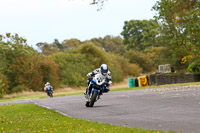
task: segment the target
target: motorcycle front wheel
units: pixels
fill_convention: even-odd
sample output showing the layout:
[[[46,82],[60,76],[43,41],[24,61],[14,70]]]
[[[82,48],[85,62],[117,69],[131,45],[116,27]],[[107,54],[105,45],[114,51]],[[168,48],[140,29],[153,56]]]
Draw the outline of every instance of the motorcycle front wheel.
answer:
[[[89,107],[89,102],[87,100],[85,106],[88,107]]]
[[[53,93],[52,92],[48,92],[47,95],[51,98],[53,98]]]
[[[97,98],[98,92],[94,91],[91,98],[89,103],[89,107],[93,107],[94,103],[95,103]]]

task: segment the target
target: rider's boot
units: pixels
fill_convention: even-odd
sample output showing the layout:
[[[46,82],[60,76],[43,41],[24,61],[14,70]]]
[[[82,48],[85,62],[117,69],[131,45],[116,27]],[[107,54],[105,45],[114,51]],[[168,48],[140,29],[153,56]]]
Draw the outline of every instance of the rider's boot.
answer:
[[[85,96],[87,93],[87,89],[88,91],[87,87],[84,93]]]
[[[100,96],[103,95],[103,91],[102,90],[99,92],[98,99],[101,99]]]
[[[86,90],[84,94],[87,102],[88,100],[89,102],[89,93],[88,95],[89,91],[87,87]]]

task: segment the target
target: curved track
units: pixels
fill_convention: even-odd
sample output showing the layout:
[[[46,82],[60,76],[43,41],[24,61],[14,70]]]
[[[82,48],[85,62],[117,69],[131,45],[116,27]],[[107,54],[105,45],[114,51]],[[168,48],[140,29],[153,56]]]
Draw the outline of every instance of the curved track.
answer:
[[[134,90],[115,92],[111,92],[103,95],[100,100],[95,103],[94,107],[90,108],[85,107],[85,100],[84,95],[79,95],[69,96],[50,98],[30,100],[26,100],[25,102],[32,102],[40,106],[52,109],[67,116],[79,118],[92,121],[97,121],[101,123],[109,123],[115,125],[119,125],[126,126],[134,128],[151,129],[155,129],[165,131],[172,131],[190,133],[199,133],[200,129],[200,86],[190,85],[191,86],[178,86],[164,87],[148,89],[138,90]],[[9,104],[7,103],[0,103],[1,104]],[[9,102],[12,103],[18,103],[17,102]]]

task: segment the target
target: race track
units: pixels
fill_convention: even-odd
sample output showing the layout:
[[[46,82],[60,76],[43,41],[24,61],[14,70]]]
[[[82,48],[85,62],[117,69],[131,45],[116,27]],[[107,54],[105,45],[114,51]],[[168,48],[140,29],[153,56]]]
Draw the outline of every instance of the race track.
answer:
[[[110,92],[103,95],[100,100],[95,103],[94,107],[90,108],[85,107],[85,100],[84,95],[79,95],[69,96],[50,98],[30,100],[26,100],[27,103],[32,102],[40,106],[55,110],[58,112],[68,116],[93,121],[97,121],[100,123],[109,123],[115,125],[119,125],[126,126],[134,128],[151,129],[155,129],[165,131],[172,131],[188,133],[200,133],[200,86],[194,85],[182,85],[180,86],[162,87],[149,89],[137,90],[122,91],[114,92]],[[23,103],[23,99],[22,101],[10,102],[11,103]],[[0,103],[0,104],[9,104],[7,103]]]

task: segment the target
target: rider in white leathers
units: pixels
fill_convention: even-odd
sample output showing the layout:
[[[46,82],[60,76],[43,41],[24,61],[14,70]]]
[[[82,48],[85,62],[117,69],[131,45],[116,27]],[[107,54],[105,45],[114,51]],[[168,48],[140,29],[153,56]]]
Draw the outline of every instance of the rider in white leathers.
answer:
[[[108,92],[110,90],[109,87],[111,85],[112,85],[111,77],[111,73],[108,69],[108,66],[106,64],[102,64],[100,67],[100,68],[95,69],[94,71],[87,74],[88,80],[88,86],[85,93],[83,93],[87,96],[89,96],[91,92],[92,86],[91,80],[93,76],[97,75],[95,74],[101,74],[104,78],[105,76],[106,82],[105,86],[103,86],[103,92]]]
[[[49,82],[48,81],[45,85],[44,90],[47,94],[47,91],[52,90],[53,92],[53,87],[51,86]]]

